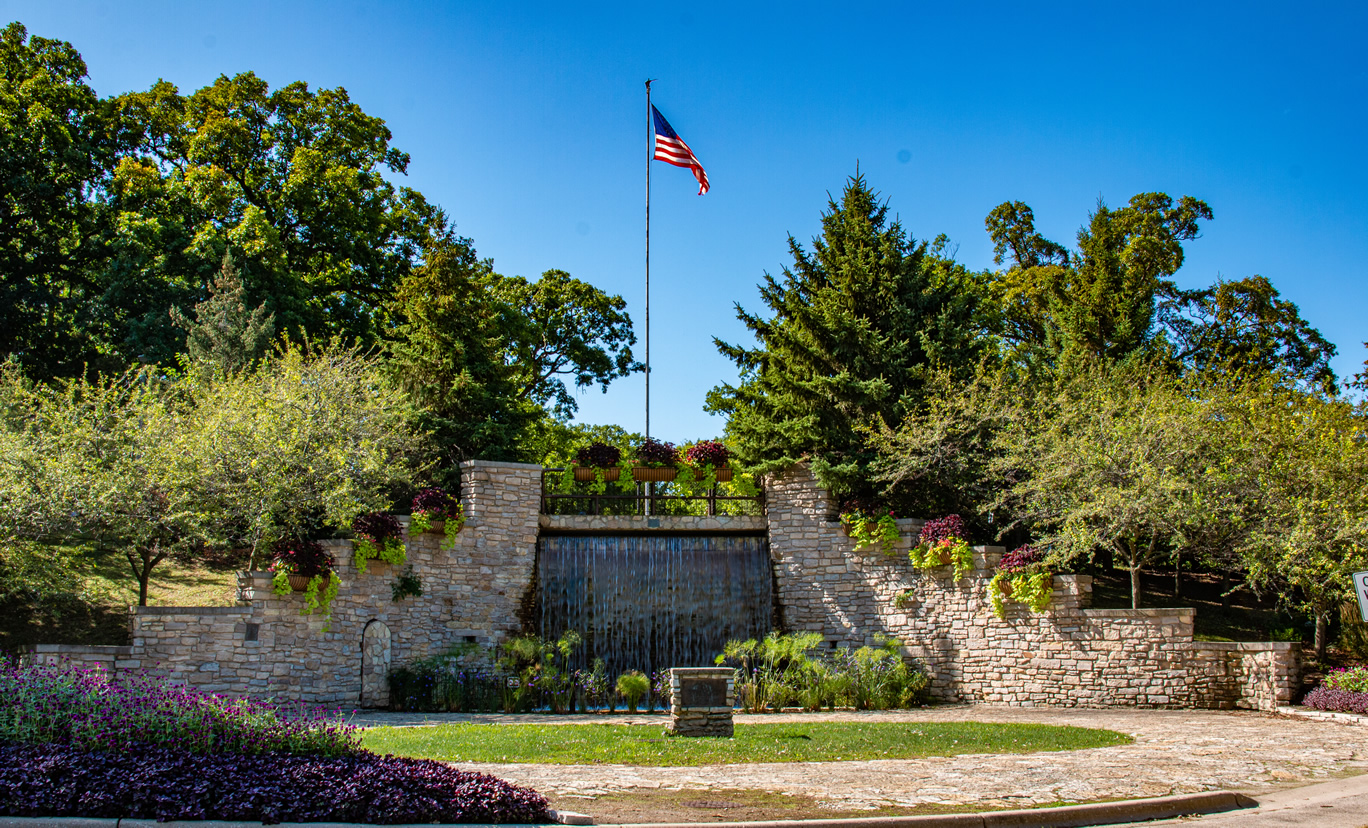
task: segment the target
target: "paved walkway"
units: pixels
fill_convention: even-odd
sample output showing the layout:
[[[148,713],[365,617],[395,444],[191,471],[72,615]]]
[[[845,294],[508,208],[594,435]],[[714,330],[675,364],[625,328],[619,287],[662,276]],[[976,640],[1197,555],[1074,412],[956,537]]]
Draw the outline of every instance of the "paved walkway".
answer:
[[[737,715],[737,722],[819,721],[951,721],[1028,722],[1112,729],[1135,737],[1132,745],[1073,751],[1007,755],[974,755],[920,759],[652,768],[618,765],[461,764],[463,768],[485,772],[535,788],[549,796],[590,798],[633,789],[753,789],[804,794],[852,808],[933,803],[1009,808],[1064,801],[1148,797],[1213,790],[1236,790],[1255,796],[1273,789],[1368,770],[1368,729],[1357,725],[1248,712],[1123,710],[946,706],[906,712],[761,715]],[[555,723],[633,723],[663,726],[664,716],[529,716],[362,713],[354,721],[363,726],[412,726],[453,721]]]

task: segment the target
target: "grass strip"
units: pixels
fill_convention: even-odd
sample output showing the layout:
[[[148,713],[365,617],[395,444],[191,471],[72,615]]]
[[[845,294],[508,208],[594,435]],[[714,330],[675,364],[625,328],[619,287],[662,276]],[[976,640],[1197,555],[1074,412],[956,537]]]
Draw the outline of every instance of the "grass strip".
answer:
[[[362,745],[374,752],[458,762],[564,764],[621,764],[645,766],[689,766],[767,762],[844,761],[1073,750],[1130,744],[1131,737],[1109,730],[1037,724],[962,722],[882,723],[816,722],[771,724],[738,724],[732,739],[668,737],[656,725],[525,725],[460,723],[418,728],[373,728],[363,732]]]

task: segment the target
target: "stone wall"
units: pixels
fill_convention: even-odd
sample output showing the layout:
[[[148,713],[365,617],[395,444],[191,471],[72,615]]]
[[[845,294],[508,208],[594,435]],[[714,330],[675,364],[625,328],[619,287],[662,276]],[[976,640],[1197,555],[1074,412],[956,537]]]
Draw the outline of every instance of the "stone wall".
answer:
[[[794,630],[820,632],[831,646],[861,646],[881,634],[897,637],[932,676],[931,691],[936,699],[1026,705],[1252,708],[1270,710],[1289,702],[1296,688],[1299,646],[1285,643],[1225,644],[1194,642],[1192,609],[1090,609],[1092,577],[1056,575],[1050,609],[1040,615],[1008,600],[1005,620],[996,618],[985,590],[1003,550],[996,547],[977,547],[973,574],[954,583],[950,566],[923,572],[907,562],[906,548],[919,523],[900,520],[904,539],[891,556],[878,549],[857,550],[835,520],[830,499],[803,466],[770,479],[766,490],[770,544],[786,626]]]
[[[1006,619],[996,618],[984,592],[1002,549],[980,546],[969,578],[954,583],[949,566],[928,572],[911,567],[905,552],[921,521],[899,520],[903,538],[892,554],[856,548],[835,520],[833,503],[803,466],[767,480],[766,517],[610,517],[541,516],[539,466],[476,461],[464,465],[462,498],[468,520],[453,549],[443,549],[441,530],[406,537],[407,557],[422,584],[423,596],[392,601],[393,570],[372,560],[365,575],[353,567],[351,541],[330,541],[342,584],[328,618],[301,614],[303,595],[275,596],[267,572],[240,573],[241,605],[215,608],[140,607],[132,618],[132,647],[38,646],[27,657],[32,660],[154,670],[212,692],[260,694],[324,704],[381,706],[388,700],[384,675],[392,664],[442,652],[459,643],[495,644],[522,628],[520,613],[533,585],[538,532],[678,531],[768,533],[782,623],[789,630],[821,632],[830,647],[864,645],[880,634],[894,636],[929,670],[934,698],[1021,705],[1275,708],[1290,701],[1296,688],[1299,646],[1280,643],[1195,643],[1192,609],[1091,609],[1091,577],[1056,575],[1051,608],[1039,615],[1009,601]]]
[[[477,461],[464,465],[462,501],[468,517],[453,549],[444,549],[441,523],[430,532],[405,536],[406,556],[422,585],[422,596],[393,601],[391,587],[397,572],[386,564],[370,561],[363,575],[354,566],[351,540],[324,541],[336,558],[341,585],[328,617],[301,614],[303,594],[274,595],[269,572],[240,572],[241,606],[208,608],[138,607],[132,620],[132,647],[120,648],[42,646],[27,656],[34,660],[96,663],[121,669],[148,669],[211,692],[260,694],[323,704],[384,704],[388,691],[382,677],[390,664],[442,652],[454,644],[469,642],[491,645],[520,630],[519,609],[532,578],[537,541],[541,467]]]

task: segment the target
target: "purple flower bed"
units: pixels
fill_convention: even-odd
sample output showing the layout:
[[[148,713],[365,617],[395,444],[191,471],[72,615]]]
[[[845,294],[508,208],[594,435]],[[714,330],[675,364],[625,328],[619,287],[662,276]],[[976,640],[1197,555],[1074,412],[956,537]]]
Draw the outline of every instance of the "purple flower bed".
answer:
[[[953,514],[940,518],[926,521],[920,532],[919,543],[926,546],[933,547],[947,541],[960,540],[966,539],[963,521],[959,515]]]
[[[255,756],[237,754],[197,755],[160,747],[138,746],[117,752],[87,752],[68,746],[0,743],[0,814],[29,817],[67,816],[169,820],[230,820],[267,822],[440,823],[550,823],[546,799],[531,789],[519,787],[490,776],[458,770],[437,761],[383,756],[362,752],[342,757],[306,757],[275,753]]]
[[[359,730],[341,720],[339,712],[294,705],[274,705],[258,701],[219,696],[138,673],[107,674],[104,670],[43,665],[23,666],[0,660],[0,743],[47,743],[83,750],[122,750],[138,745],[157,745],[190,754],[227,753],[257,754],[280,751],[337,757],[359,750]]]
[[[1303,706],[1318,710],[1368,715],[1368,692],[1357,692],[1333,689],[1322,686],[1313,690],[1304,697],[1302,701]]]

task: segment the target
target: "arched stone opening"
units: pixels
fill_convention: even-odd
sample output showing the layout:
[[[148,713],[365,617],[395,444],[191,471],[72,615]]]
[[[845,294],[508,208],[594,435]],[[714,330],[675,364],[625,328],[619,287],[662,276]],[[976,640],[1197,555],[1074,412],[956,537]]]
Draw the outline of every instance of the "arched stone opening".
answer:
[[[391,634],[387,625],[378,620],[371,620],[364,628],[361,646],[362,663],[361,668],[361,691],[359,705],[364,708],[380,708],[387,707],[389,702],[389,691],[387,677],[391,663]]]

